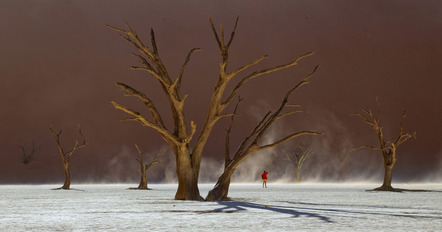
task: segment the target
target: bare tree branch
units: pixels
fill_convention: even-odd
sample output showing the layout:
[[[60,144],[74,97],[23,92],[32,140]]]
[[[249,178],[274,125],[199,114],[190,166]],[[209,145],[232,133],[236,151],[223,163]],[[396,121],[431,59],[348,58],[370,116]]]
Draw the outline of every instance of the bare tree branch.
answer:
[[[229,164],[231,160],[230,157],[230,135],[233,127],[234,121],[235,116],[238,109],[239,105],[243,100],[239,95],[238,98],[237,104],[236,104],[232,114],[231,115],[229,126],[226,132],[225,145],[225,166],[226,168]]]
[[[358,150],[364,148],[368,148],[374,150],[382,150],[382,148],[378,147],[371,146],[367,145],[364,145],[357,147],[351,150],[353,151]]]
[[[139,98],[147,107],[152,116],[155,121],[155,123],[159,125],[161,127],[165,128],[162,118],[160,114],[156,108],[153,102],[144,94],[125,84],[117,82],[116,86],[118,86],[127,92],[126,96],[134,96]]]
[[[305,58],[314,54],[314,52],[310,52],[300,56],[294,60],[286,64],[280,65],[270,68],[259,71],[256,71],[243,78],[228,95],[227,99],[222,103],[224,104],[228,104],[237,93],[239,90],[241,86],[242,86],[250,80],[254,79],[254,78],[262,75],[267,74],[280,70],[291,67],[297,65],[299,61]],[[315,69],[314,73],[316,71],[316,67]]]
[[[115,108],[123,111],[129,114],[134,116],[134,118],[125,119],[124,121],[138,121],[143,124],[141,125],[147,126],[159,132],[160,134],[176,144],[180,143],[176,137],[172,134],[165,128],[160,125],[151,122],[142,116],[139,112],[132,110],[117,103],[113,101],[111,101]]]
[[[185,60],[185,61],[180,70],[180,72],[179,76],[175,81],[173,85],[174,86],[176,86],[177,90],[177,92],[179,92],[181,85],[182,77],[186,66],[190,60],[190,58],[193,52],[202,51],[202,49],[200,48],[192,48],[194,49],[190,50]]]
[[[239,19],[239,16],[237,16],[235,23],[234,28],[231,33],[231,35],[228,43],[226,47],[226,50],[228,50],[233,40],[236,30]]]
[[[262,146],[260,146],[258,150],[262,150],[270,148],[273,148],[282,144],[289,141],[294,138],[303,135],[324,135],[324,133],[315,132],[307,131],[300,131],[302,132],[297,132],[287,136],[273,143]]]

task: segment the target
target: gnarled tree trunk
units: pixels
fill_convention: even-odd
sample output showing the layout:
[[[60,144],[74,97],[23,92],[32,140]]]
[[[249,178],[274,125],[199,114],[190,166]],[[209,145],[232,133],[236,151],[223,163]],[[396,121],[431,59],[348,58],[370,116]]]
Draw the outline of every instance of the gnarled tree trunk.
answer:
[[[236,169],[236,167],[227,167],[229,168],[225,169],[221,176],[218,179],[213,189],[209,191],[209,192],[205,199],[207,201],[224,201],[231,200],[228,198],[228,194],[231,181],[231,177],[234,173]]]
[[[176,200],[203,200],[199,192],[198,183],[198,174],[195,170],[191,165],[191,161],[189,156],[184,154],[185,155],[178,155],[176,161],[178,184],[178,188],[175,197]]]

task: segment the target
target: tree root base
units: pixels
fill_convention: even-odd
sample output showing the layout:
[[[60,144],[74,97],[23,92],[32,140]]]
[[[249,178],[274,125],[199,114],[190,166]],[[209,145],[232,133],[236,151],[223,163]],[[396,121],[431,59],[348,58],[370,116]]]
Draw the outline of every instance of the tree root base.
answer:
[[[50,190],[65,190],[80,191],[85,191],[85,190],[70,188],[65,188],[61,187],[59,188],[55,188]]]
[[[397,192],[442,192],[442,191],[434,190],[416,189],[407,189],[397,188],[381,186],[381,187],[376,188],[371,190],[365,190],[368,191],[380,191]]]
[[[150,188],[144,188],[130,187],[131,188],[127,188],[127,190],[153,190]]]
[[[213,202],[229,201],[234,201],[230,198],[228,197],[225,197],[221,199],[210,199],[206,197],[206,199],[204,199],[204,201]]]

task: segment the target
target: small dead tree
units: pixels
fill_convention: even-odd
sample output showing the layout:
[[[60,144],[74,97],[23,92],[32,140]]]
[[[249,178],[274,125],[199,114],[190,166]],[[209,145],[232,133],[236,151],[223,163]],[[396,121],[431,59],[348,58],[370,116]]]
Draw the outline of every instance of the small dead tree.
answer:
[[[287,158],[290,163],[296,171],[296,183],[300,183],[301,181],[301,170],[304,163],[306,159],[307,159],[311,156],[312,152],[312,148],[304,143],[302,143],[297,145],[293,152],[289,154],[289,153],[284,150],[283,151]]]
[[[52,136],[57,145],[61,159],[63,170],[64,168],[65,177],[65,181],[62,187],[58,188],[59,189],[70,189],[71,179],[70,171],[69,167],[70,159],[73,154],[77,149],[82,148],[86,146],[86,139],[81,130],[80,126],[77,128],[79,129],[79,133],[83,140],[81,144],[76,140],[74,145],[70,150],[66,151],[65,152],[63,148],[60,141],[60,136],[62,132],[61,130],[57,133],[55,133],[51,126],[50,129],[49,127]]]
[[[26,165],[27,164],[30,162],[34,155],[36,151],[40,150],[41,149],[41,145],[36,145],[34,140],[32,143],[32,148],[30,152],[28,154],[26,151],[26,145],[24,143],[19,145],[20,148],[22,152],[21,160],[22,158],[22,163]]]
[[[139,163],[140,167],[139,172],[141,177],[139,185],[137,188],[128,188],[131,189],[137,189],[150,190],[148,187],[148,172],[150,168],[160,163],[162,161],[157,158],[166,152],[164,150],[156,154],[153,161],[147,164],[144,163],[143,156],[144,152],[143,151],[142,153],[136,143],[135,145],[138,153],[138,158],[134,157],[135,160]]]
[[[372,126],[376,133],[379,141],[379,146],[373,146],[365,145],[358,147],[352,150],[357,150],[363,148],[367,148],[375,150],[380,150],[382,154],[384,163],[384,178],[382,186],[374,189],[380,191],[396,191],[391,185],[392,179],[392,171],[397,159],[396,153],[399,145],[411,138],[415,138],[417,132],[409,133],[404,133],[403,126],[404,120],[406,116],[405,110],[403,113],[400,120],[399,127],[399,132],[397,138],[393,140],[389,141],[385,140],[383,132],[383,128],[380,123],[380,102],[378,98],[376,98],[377,106],[377,116],[370,110],[363,109],[363,114],[353,114],[353,116],[357,116],[361,118],[368,124]]]

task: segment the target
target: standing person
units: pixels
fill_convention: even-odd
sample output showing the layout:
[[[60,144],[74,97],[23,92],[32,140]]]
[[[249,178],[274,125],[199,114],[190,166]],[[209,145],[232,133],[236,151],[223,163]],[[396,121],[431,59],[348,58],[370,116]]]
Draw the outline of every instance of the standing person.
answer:
[[[263,185],[263,189],[264,187],[267,188],[266,181],[267,183],[267,176],[268,172],[264,171],[261,176],[262,177]]]

